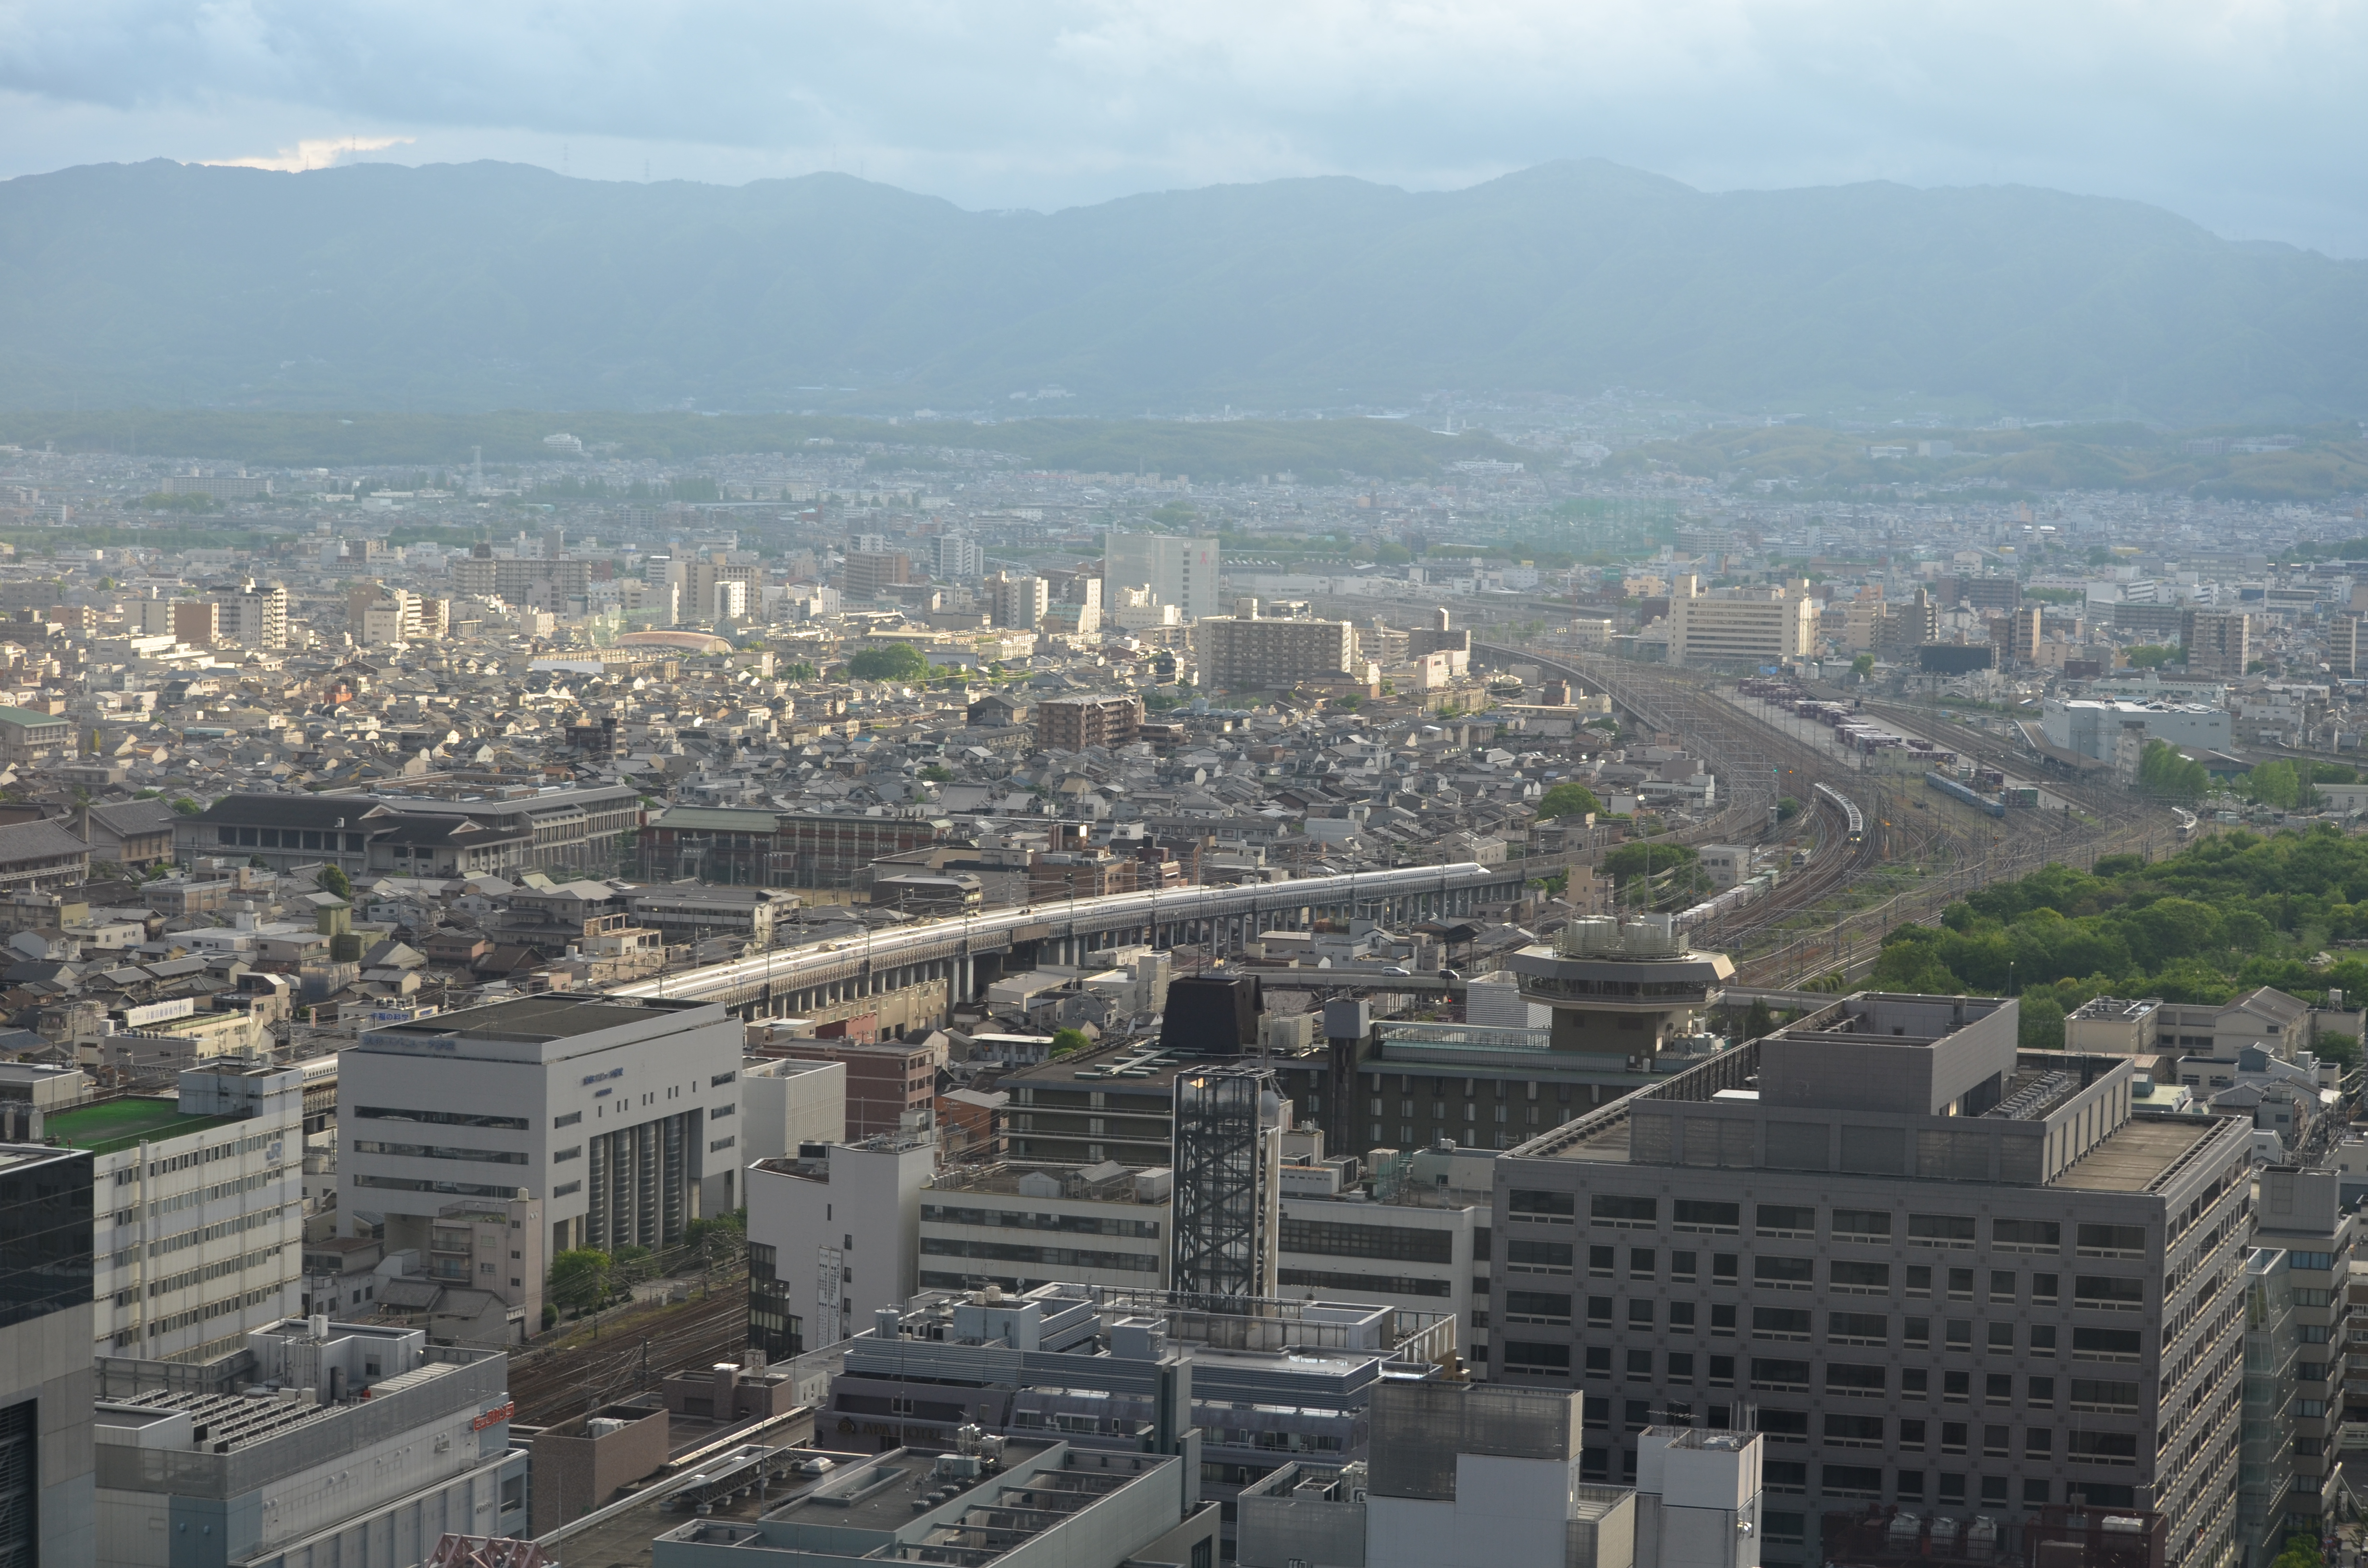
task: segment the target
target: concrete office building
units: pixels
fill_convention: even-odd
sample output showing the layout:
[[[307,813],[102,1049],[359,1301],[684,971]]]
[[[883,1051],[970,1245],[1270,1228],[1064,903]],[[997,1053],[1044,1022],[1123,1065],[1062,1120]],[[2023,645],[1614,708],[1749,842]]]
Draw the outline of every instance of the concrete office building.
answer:
[[[2012,1001],[1859,993],[1512,1151],[1497,1162],[1491,1376],[1517,1384],[1583,1388],[1590,1401],[1586,1474],[1616,1481],[1635,1466],[1634,1433],[1653,1423],[1728,1425],[1749,1404],[1768,1442],[1770,1509],[1857,1512],[1869,1504],[2012,1519],[2071,1503],[2161,1512],[2178,1566],[2219,1562],[2233,1532],[2239,1317],[2217,1300],[2243,1257],[2250,1183],[2250,1125],[2232,1118],[2135,1119],[2129,1061],[2019,1052]],[[1803,1546],[1770,1540],[1770,1562],[1816,1562]]]
[[[1347,1178],[1357,1160],[1324,1157],[1319,1132],[1287,1133],[1286,1143],[1315,1142],[1314,1158],[1293,1157],[1282,1165],[1276,1290],[1284,1297],[1363,1302],[1452,1316],[1462,1352],[1480,1366],[1486,1361],[1489,1252],[1487,1235],[1493,1204],[1494,1152],[1440,1148],[1405,1152],[1376,1148],[1369,1153],[1370,1172],[1352,1181]]]
[[[847,1067],[843,1062],[745,1058],[741,1074],[740,1158],[746,1163],[795,1155],[803,1143],[837,1143],[847,1139]]]
[[[85,1151],[36,1144],[0,1144],[0,1273],[9,1283],[0,1301],[0,1562],[32,1565],[88,1563],[96,1559],[92,1407],[93,1378],[88,1320],[93,1290],[93,1157]]]
[[[737,1207],[737,1121],[743,1026],[718,1004],[551,994],[505,1001],[368,1030],[340,1056],[338,1207],[347,1226],[377,1217],[390,1247],[427,1251],[435,1220],[454,1199],[540,1199],[551,1256],[577,1246],[670,1245],[691,1220]]]
[[[924,1188],[936,1169],[935,1132],[924,1124],[894,1133],[751,1165],[746,1172],[748,1242],[770,1249],[770,1269],[782,1287],[774,1309],[803,1320],[804,1343],[824,1346],[848,1335],[877,1309],[897,1306],[916,1290],[918,1220]]]
[[[1452,1325],[1437,1315],[1343,1302],[1272,1301],[1214,1303],[1181,1293],[1054,1284],[1013,1298],[996,1291],[924,1293],[898,1311],[882,1311],[851,1339],[816,1426],[818,1438],[848,1447],[957,1447],[963,1425],[1021,1440],[1057,1434],[1096,1449],[1187,1454],[1212,1496],[1224,1501],[1296,1457],[1347,1463],[1365,1457],[1368,1403],[1385,1381],[1423,1381],[1452,1358]]]
[[[845,1064],[844,1136],[851,1141],[898,1133],[934,1111],[938,1074],[949,1058],[945,1042],[884,1040],[871,1041],[789,1037],[766,1040],[757,1048],[760,1054],[795,1061],[835,1062]]]
[[[994,1286],[1016,1295],[1062,1281],[1129,1289],[1163,1289],[1168,1282],[1167,1234],[1174,1173],[1164,1168],[1136,1169],[1112,1163],[1078,1169],[1018,1168],[1007,1165],[951,1168],[939,1176],[922,1194],[917,1214],[918,1289],[960,1290]]]
[[[1106,536],[1102,579],[1108,602],[1123,605],[1121,590],[1147,588],[1157,604],[1176,607],[1188,623],[1216,614],[1220,584],[1220,541],[1212,536],[1186,537],[1112,532]]]
[[[94,1333],[96,1353],[164,1360],[207,1360],[239,1348],[247,1332],[296,1312],[302,1294],[303,1071],[223,1060],[180,1073],[176,1097],[119,1096],[67,1108],[47,1118],[47,1135],[91,1153],[97,1192]]]
[[[1740,668],[1793,665],[1816,650],[1818,608],[1803,582],[1772,586],[1702,589],[1697,577],[1683,574],[1671,587],[1669,662],[1691,665]]]
[[[2191,703],[2050,698],[2043,704],[2042,730],[2051,744],[2084,756],[2112,762],[2123,726],[2134,722],[2143,723],[2146,736],[2185,750],[2224,750],[2234,744],[2232,714],[2223,709]]]
[[[423,1562],[445,1534],[522,1536],[528,1528],[527,1451],[511,1447],[506,1354],[427,1346],[423,1332],[383,1325],[336,1323],[320,1316],[287,1320],[250,1334],[239,1353],[193,1369],[146,1360],[110,1359],[100,1364],[97,1422],[97,1562],[104,1568],[327,1568]]]
[[[2250,1564],[2265,1564],[2278,1554],[2289,1531],[2317,1537],[2333,1530],[2341,1483],[2336,1469],[2346,1440],[2348,1291],[2359,1222],[2356,1206],[2343,1203],[2341,1172],[2272,1165],[2259,1171],[2254,1258],[2262,1262],[2260,1289],[2284,1297],[2292,1335],[2283,1336],[2264,1318],[2261,1356],[2248,1337],[2246,1397],[2248,1437],[2257,1411],[2266,1419],[2274,1411],[2283,1441],[2251,1507],[2251,1534],[2241,1541]],[[2255,1378],[2272,1380],[2256,1389]]]
[[[1362,1471],[1304,1462],[1284,1466],[1238,1498],[1238,1562],[1247,1568],[1754,1568],[1759,1562],[1762,1440],[1756,1434],[1654,1426],[1640,1436],[1640,1473],[1633,1489],[1581,1481],[1580,1400],[1571,1393],[1458,1383],[1417,1383],[1383,1387],[1372,1397],[1371,1461]]]

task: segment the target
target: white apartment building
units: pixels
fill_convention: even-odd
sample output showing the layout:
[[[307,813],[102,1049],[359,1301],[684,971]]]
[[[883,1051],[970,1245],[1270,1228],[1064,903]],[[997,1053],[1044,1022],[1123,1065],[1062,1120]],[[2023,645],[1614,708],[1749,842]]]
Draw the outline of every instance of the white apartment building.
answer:
[[[937,543],[935,577],[951,583],[974,583],[984,573],[983,554],[975,539],[969,535],[956,533],[941,535]]]
[[[154,1360],[207,1360],[239,1347],[249,1331],[296,1312],[302,1294],[302,1071],[226,1061],[180,1073],[176,1098],[122,1096],[88,1102],[47,1117],[45,1135],[94,1154],[94,1353]]]
[[[1697,577],[1683,574],[1671,587],[1669,662],[1691,665],[1759,666],[1794,664],[1816,648],[1819,609],[1803,584],[1791,583],[1771,586],[1702,590]]]
[[[924,1192],[937,1162],[935,1132],[927,1128],[913,1128],[852,1143],[831,1144],[820,1157],[765,1160],[746,1167],[746,1202],[752,1275],[778,1280],[780,1309],[803,1324],[803,1344],[823,1346],[851,1335],[882,1307],[897,1307],[916,1292],[918,1221]]]
[[[278,583],[261,585],[248,578],[241,582],[214,587],[208,592],[219,608],[219,637],[249,648],[278,649],[286,647],[289,613],[289,594],[285,585]]]
[[[1147,586],[1158,604],[1176,606],[1186,621],[1196,620],[1217,613],[1220,567],[1219,540],[1207,536],[1189,537],[1111,532],[1106,538],[1103,580],[1108,599],[1122,605],[1121,590]]]
[[[743,1025],[716,1004],[554,994],[520,998],[369,1029],[340,1056],[338,1206],[347,1226],[382,1222],[387,1246],[428,1252],[433,1221],[455,1199],[541,1199],[551,1256],[577,1246],[671,1245],[691,1220],[735,1208]]]
[[[1034,630],[1042,622],[1049,606],[1049,585],[1043,579],[1031,575],[1016,576],[999,573],[984,583],[983,592],[993,624],[998,629]]]

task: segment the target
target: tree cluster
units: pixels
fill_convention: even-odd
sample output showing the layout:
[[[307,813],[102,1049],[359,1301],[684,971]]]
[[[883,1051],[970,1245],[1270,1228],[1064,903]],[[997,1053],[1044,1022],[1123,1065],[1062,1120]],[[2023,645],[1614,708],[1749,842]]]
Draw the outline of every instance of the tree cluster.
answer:
[[[2105,856],[2088,873],[2059,864],[1982,890],[1946,908],[1937,925],[1903,926],[1889,933],[1870,983],[1882,989],[1942,994],[2018,994],[2022,1000],[2022,1043],[2036,1050],[2061,1047],[2063,1016],[2094,996],[2158,997],[2177,1003],[2214,1004],[2262,985],[2310,997],[2334,986],[2352,994],[2368,986],[2368,954],[2328,955],[2331,943],[2368,937],[2368,839],[2353,838],[2327,824],[2305,832],[2223,834],[2153,865],[2133,855]]]

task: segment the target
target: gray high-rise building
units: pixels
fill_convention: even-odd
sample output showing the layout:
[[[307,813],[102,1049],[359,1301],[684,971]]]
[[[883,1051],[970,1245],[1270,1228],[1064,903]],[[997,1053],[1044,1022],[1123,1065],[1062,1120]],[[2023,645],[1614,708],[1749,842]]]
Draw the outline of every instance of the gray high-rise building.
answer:
[[[0,1144],[0,1563],[35,1565],[88,1563],[97,1560],[91,1324],[94,1270],[93,1156],[83,1149]]]
[[[1770,1564],[1822,1562],[1822,1524],[1873,1508],[1992,1521],[2004,1532],[2064,1505],[2160,1517],[2169,1536],[2165,1568],[2221,1563],[2233,1549],[2243,1323],[2238,1278],[2250,1235],[2251,1127],[2247,1118],[2136,1115],[2130,1060],[2020,1051],[2013,1001],[1859,993],[1513,1149],[1497,1162],[1489,1371],[1500,1381],[1584,1389],[1589,1478],[1625,1479],[1646,1425],[1754,1422],[1768,1442],[1765,1551]]]

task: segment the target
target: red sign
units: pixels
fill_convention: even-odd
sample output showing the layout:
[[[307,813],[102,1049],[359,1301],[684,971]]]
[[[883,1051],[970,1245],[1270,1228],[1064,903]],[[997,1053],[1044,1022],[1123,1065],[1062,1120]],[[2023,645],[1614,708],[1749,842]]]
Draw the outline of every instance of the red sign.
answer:
[[[481,1431],[512,1418],[516,1411],[516,1404],[513,1401],[478,1415],[472,1422],[472,1431]]]

